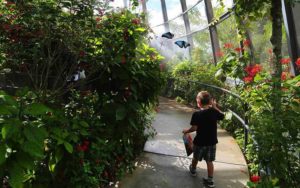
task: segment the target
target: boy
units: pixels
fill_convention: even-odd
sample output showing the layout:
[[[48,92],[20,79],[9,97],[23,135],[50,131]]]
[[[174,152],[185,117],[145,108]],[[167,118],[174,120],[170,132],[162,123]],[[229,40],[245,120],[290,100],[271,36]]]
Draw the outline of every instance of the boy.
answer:
[[[215,187],[213,180],[214,167],[213,162],[215,160],[216,150],[216,144],[218,143],[217,136],[217,120],[224,120],[224,113],[216,107],[216,101],[212,100],[211,95],[206,91],[200,91],[196,97],[197,105],[200,109],[199,111],[193,113],[190,123],[192,127],[188,129],[184,129],[183,132],[184,134],[196,131],[196,136],[193,142],[193,158],[192,163],[189,168],[190,172],[192,176],[196,176],[196,168],[198,161],[205,160],[207,164],[207,170],[208,176],[207,178],[203,178],[203,182],[206,186],[211,187]]]

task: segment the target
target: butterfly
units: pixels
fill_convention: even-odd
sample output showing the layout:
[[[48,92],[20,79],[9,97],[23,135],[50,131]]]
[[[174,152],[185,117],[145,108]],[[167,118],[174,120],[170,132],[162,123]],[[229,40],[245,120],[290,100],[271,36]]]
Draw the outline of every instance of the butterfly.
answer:
[[[184,48],[182,47],[186,48],[190,46],[190,44],[188,42],[184,41],[177,41],[174,43],[180,47],[180,48]]]
[[[163,34],[162,33],[162,37],[169,38],[167,39],[172,39],[174,36],[174,34],[170,32],[167,32]]]

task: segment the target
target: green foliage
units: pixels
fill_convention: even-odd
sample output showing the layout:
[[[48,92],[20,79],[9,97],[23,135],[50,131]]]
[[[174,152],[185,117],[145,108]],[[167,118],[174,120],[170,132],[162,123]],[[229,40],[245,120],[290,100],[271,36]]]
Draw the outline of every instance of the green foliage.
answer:
[[[219,97],[220,93],[214,93],[216,92],[208,87],[202,86],[196,83],[198,82],[220,86],[223,84],[213,76],[216,70],[213,65],[205,64],[193,63],[189,61],[184,61],[170,68],[169,73],[167,76],[168,82],[166,86],[164,95],[171,97],[180,97],[188,103],[195,104],[195,97],[200,90],[207,90],[211,92],[215,97]]]
[[[61,1],[52,0],[48,1],[34,0],[30,1],[19,1],[15,4],[0,3],[1,14],[0,23],[6,27],[0,27],[0,49],[2,68],[10,68],[14,74],[24,76],[24,81],[20,86],[28,85],[29,90],[17,94],[9,95],[3,92],[0,96],[0,124],[1,128],[0,167],[0,177],[8,180],[11,187],[103,187],[117,180],[123,175],[133,169],[132,162],[141,151],[147,138],[153,134],[150,127],[152,109],[155,105],[163,83],[163,77],[159,65],[162,58],[155,50],[146,44],[147,29],[140,16],[132,13],[128,10],[121,10],[117,12],[108,12],[106,1],[83,1],[79,0]],[[72,83],[67,82],[77,69],[84,67],[87,79]],[[29,83],[24,82],[29,79]]]

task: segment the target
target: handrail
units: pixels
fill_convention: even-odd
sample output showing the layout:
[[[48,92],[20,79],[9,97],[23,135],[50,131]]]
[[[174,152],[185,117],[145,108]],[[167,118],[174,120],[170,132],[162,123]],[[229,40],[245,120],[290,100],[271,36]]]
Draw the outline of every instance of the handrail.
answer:
[[[248,106],[246,102],[237,94],[228,90],[217,86],[204,83],[197,81],[191,80],[177,79],[173,79],[171,80],[185,81],[190,82],[196,84],[198,84],[203,86],[208,87],[222,91],[227,93],[237,98],[242,102],[245,113],[248,111]],[[242,125],[244,129],[244,140],[243,149],[245,153],[248,143],[249,133],[251,133],[252,132],[248,124],[248,119],[246,115],[244,119],[241,117],[235,112],[229,109],[228,109],[233,115]],[[251,138],[256,146],[258,145],[256,140],[255,139],[253,134],[251,134]]]

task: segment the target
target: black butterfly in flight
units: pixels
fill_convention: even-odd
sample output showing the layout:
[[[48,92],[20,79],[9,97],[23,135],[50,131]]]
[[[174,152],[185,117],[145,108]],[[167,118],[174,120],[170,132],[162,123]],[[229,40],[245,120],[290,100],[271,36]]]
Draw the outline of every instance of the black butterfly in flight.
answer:
[[[174,36],[174,34],[170,32],[167,32],[163,34],[162,33],[162,37],[169,38],[167,39],[172,39]]]
[[[184,48],[182,47],[186,48],[190,46],[190,44],[188,42],[184,41],[177,41],[174,43],[180,47],[180,48]]]

